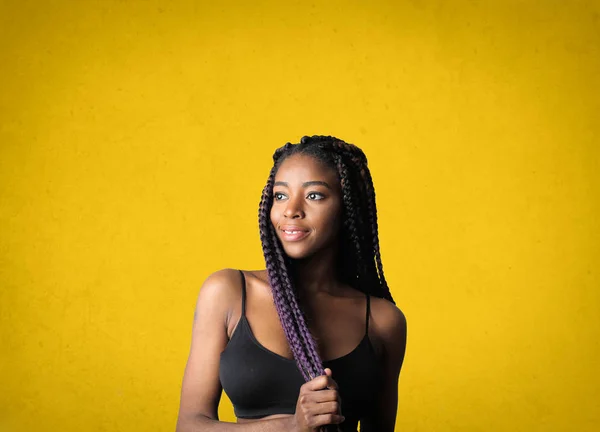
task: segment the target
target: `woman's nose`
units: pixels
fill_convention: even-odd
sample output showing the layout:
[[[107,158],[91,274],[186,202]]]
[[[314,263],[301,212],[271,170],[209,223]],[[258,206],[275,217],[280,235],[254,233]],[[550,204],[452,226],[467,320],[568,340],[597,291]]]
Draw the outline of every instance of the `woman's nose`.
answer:
[[[283,214],[284,214],[284,216],[289,218],[302,217],[304,216],[304,213],[301,207],[301,203],[297,201],[299,200],[290,199]]]

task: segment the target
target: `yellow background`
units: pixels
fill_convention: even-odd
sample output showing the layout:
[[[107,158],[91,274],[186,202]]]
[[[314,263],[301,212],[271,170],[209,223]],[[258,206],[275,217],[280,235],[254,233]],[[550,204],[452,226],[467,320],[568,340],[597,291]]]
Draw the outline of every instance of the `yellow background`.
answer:
[[[360,146],[368,156],[376,187],[384,268],[394,296],[409,321],[408,349],[400,383],[397,431],[594,431],[600,426],[599,337],[600,237],[599,227],[600,1],[328,1],[324,2],[74,1],[2,1],[0,8],[0,381],[0,431],[174,431],[196,295],[205,277],[219,268],[263,268],[257,225],[258,203],[275,148],[306,134],[332,134]],[[223,420],[234,420],[227,400],[219,407]]]

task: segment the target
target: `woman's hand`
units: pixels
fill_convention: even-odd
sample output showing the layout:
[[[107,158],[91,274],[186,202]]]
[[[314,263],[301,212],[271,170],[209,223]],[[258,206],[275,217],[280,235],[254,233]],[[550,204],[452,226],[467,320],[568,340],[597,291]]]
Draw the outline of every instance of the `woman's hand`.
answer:
[[[326,375],[319,376],[306,383],[301,386],[294,416],[294,432],[317,432],[321,426],[331,424],[338,424],[343,422],[345,418],[341,414],[341,400],[338,391],[338,385],[332,378],[332,372],[330,368],[325,368]]]

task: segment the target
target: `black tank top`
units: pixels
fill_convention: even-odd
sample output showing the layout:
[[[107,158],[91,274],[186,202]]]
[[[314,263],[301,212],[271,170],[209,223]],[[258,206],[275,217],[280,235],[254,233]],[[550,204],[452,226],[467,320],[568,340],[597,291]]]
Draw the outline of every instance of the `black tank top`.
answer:
[[[267,349],[256,340],[246,319],[245,310],[246,291],[244,274],[240,271],[242,278],[242,311],[240,320],[229,342],[220,357],[220,379],[223,389],[233,404],[235,415],[239,418],[259,418],[276,414],[294,414],[301,385],[305,382],[301,373],[293,359],[288,359]],[[381,372],[379,363],[368,335],[368,326],[370,302],[367,294],[365,335],[357,347],[348,354],[332,360],[324,361],[324,366],[332,370],[333,378],[338,385],[341,402],[342,414],[347,418],[343,424],[356,424],[360,419],[370,415],[379,391]]]

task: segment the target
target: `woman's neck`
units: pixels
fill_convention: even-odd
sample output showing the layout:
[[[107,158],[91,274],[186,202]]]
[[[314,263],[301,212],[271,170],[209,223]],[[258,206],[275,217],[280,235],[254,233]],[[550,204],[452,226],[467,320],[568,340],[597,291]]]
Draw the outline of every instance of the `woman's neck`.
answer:
[[[325,293],[335,295],[341,291],[341,286],[337,272],[336,261],[336,252],[332,249],[326,249],[310,257],[303,259],[291,259],[293,268],[294,280],[297,289],[299,293],[306,294],[310,297],[318,293]]]

